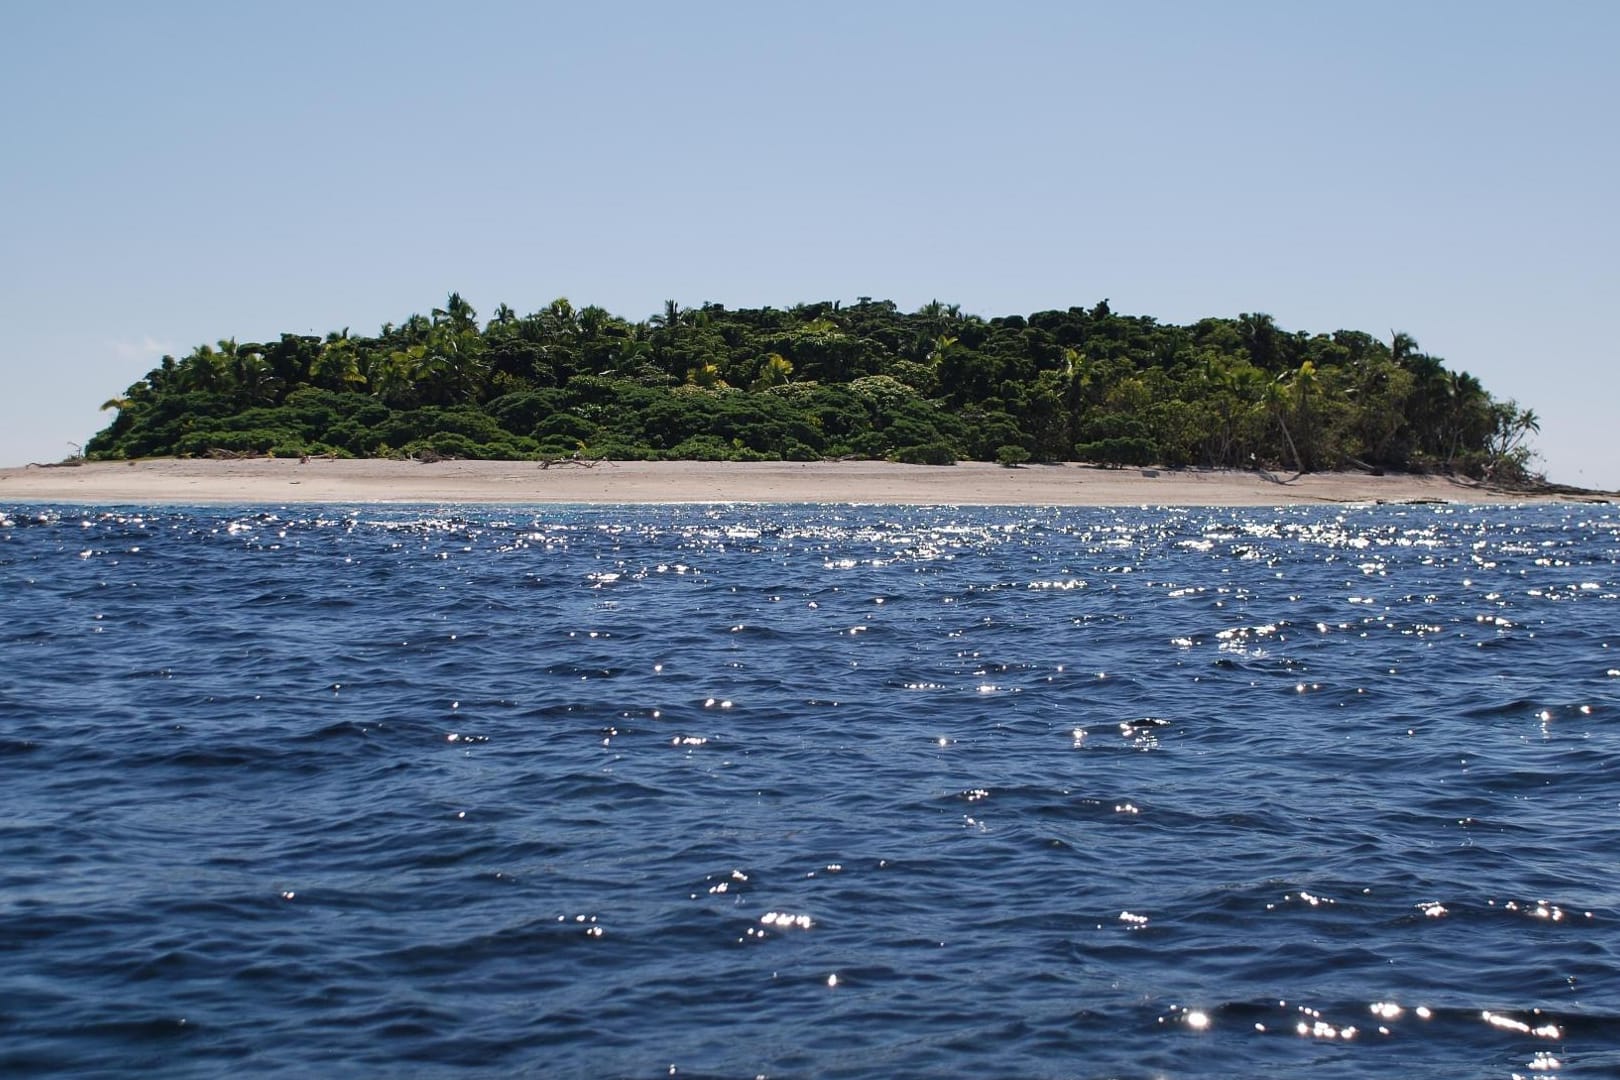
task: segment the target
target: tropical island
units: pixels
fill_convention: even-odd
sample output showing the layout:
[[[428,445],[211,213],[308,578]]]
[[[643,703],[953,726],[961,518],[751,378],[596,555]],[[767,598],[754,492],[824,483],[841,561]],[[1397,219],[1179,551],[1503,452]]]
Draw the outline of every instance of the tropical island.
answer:
[[[1539,429],[1534,412],[1492,397],[1474,376],[1450,369],[1402,332],[1385,341],[1363,331],[1287,332],[1266,314],[1213,317],[1183,326],[1114,313],[1108,303],[985,319],[935,301],[910,314],[872,298],[736,310],[712,303],[689,309],[672,302],[639,323],[561,299],[525,316],[502,304],[485,323],[459,294],[440,307],[375,333],[282,334],[276,341],[202,344],[178,360],[170,356],[103,407],[117,415],[85,445],[85,459],[288,457],[467,459],[554,461],[815,461],[851,458],[925,464],[1083,461],[1104,466],[1438,473],[1513,485],[1533,481],[1527,437]]]

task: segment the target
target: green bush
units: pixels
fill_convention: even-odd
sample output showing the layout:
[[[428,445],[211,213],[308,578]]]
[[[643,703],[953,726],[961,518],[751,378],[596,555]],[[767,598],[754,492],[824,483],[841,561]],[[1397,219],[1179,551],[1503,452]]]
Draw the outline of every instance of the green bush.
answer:
[[[1156,463],[1157,449],[1152,440],[1140,437],[1113,437],[1092,442],[1075,444],[1075,453],[1079,460],[1111,466],[1146,466]]]
[[[556,436],[535,441],[535,453],[537,457],[554,459],[558,458],[569,457],[582,450],[583,445],[580,440]]]
[[[411,442],[404,447],[408,453],[414,453],[425,447],[446,458],[478,460],[499,460],[510,461],[531,460],[538,456],[535,441],[520,437],[510,437],[487,442],[481,442],[460,433],[450,432],[437,432],[429,437]]]
[[[476,459],[486,456],[485,447],[464,434],[440,431],[433,434],[427,438],[412,441],[403,448],[409,453],[416,453],[424,449],[430,449],[445,458]]]
[[[375,444],[377,437],[371,430],[352,419],[342,419],[322,433],[322,441],[354,454],[364,454]]]
[[[569,412],[557,412],[539,422],[532,431],[532,437],[542,443],[550,441],[575,440],[588,442],[597,436],[599,430],[597,425]]]
[[[977,410],[970,410],[965,417],[967,430],[965,434],[964,447],[970,457],[976,460],[998,460],[1001,448],[1010,445],[1026,445],[1026,439],[1016,419],[1005,411],[981,412]]]
[[[595,459],[622,461],[641,461],[660,460],[662,456],[657,450],[641,444],[610,439],[606,439],[591,446],[584,456]],[[561,457],[570,457],[570,453],[542,454],[542,456]]]
[[[895,452],[896,461],[909,464],[936,465],[954,465],[956,461],[955,450],[948,444],[941,441],[903,447]]]
[[[690,438],[671,448],[662,455],[670,460],[726,461],[735,459],[735,450],[732,445],[712,435],[703,435]]]
[[[867,431],[856,435],[844,441],[842,445],[844,452],[835,452],[835,456],[852,456],[865,459],[880,460],[889,456],[892,444],[888,436],[881,432]]]
[[[449,407],[428,406],[394,413],[385,421],[373,426],[374,434],[381,440],[397,446],[406,446],[413,442],[430,440],[440,433],[452,433],[462,435],[475,442],[487,442],[498,439],[507,434],[492,417],[469,405]]]
[[[507,394],[488,401],[483,410],[508,432],[525,435],[531,433],[544,421],[562,408],[563,391],[555,389],[521,391]]]
[[[304,439],[299,432],[282,429],[229,430],[215,429],[204,429],[186,434],[174,444],[174,451],[182,456],[206,456],[212,451],[259,454],[269,453],[276,446],[304,446]]]

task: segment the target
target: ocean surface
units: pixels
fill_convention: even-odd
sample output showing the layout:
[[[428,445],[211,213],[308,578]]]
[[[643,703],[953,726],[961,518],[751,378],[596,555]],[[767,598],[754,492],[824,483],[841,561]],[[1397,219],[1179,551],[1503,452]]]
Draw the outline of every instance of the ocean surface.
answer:
[[[1056,509],[734,506],[590,508],[9,508],[0,513],[0,1075],[434,1077],[1620,1077],[1620,511],[1607,506]]]

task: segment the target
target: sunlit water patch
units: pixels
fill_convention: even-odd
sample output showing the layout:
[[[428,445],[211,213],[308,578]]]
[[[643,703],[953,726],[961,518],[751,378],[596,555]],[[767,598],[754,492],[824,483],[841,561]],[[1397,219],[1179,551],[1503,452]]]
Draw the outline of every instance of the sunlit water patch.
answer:
[[[1607,507],[1073,510],[728,506],[671,508],[7,509],[0,526],[0,1074],[205,1075],[910,1076],[1612,1076],[1620,1073],[1620,777],[1616,777],[1620,521]]]

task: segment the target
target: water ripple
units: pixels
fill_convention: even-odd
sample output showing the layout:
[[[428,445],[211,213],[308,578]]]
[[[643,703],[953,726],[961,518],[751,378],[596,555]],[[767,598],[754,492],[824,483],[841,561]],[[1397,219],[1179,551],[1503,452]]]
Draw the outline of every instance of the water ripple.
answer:
[[[468,1070],[554,1075],[1600,1076],[1620,1073],[1616,764],[1620,519],[1602,507],[1090,510],[731,506],[668,508],[4,510],[0,525],[0,1071],[10,1075],[447,1075]]]

